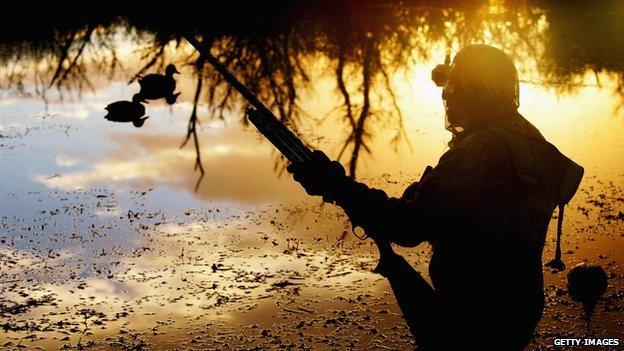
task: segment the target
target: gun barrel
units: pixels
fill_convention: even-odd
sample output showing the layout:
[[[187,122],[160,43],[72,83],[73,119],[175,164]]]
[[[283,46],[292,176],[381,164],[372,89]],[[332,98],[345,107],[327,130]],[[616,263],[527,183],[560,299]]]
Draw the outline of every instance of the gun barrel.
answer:
[[[268,109],[246,86],[241,82],[222,64],[209,52],[209,48],[206,48],[204,44],[200,43],[193,35],[188,35],[184,37],[199,53],[202,57],[212,65],[223,77],[231,85],[253,106],[260,111]]]
[[[261,133],[291,162],[299,162],[311,159],[311,150],[281,122],[277,119],[271,111],[232,73],[215,57],[210,53],[209,49],[192,35],[185,35],[186,40],[198,51],[200,55],[218,71],[228,83],[232,85],[256,110],[247,109],[247,114],[248,118]]]

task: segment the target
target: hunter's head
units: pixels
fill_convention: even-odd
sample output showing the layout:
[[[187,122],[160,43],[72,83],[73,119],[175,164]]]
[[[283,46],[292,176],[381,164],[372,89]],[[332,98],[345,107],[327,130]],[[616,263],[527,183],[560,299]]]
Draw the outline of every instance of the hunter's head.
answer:
[[[508,114],[516,110],[519,106],[519,86],[517,72],[512,61],[503,51],[488,45],[469,45],[460,50],[453,59],[443,91],[442,97],[444,101],[446,112],[446,128],[454,133],[477,129],[492,120]]]

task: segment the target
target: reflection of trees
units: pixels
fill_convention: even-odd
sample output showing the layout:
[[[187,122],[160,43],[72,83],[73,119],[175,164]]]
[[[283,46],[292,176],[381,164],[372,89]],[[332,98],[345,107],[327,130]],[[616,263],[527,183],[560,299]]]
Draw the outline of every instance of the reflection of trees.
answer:
[[[624,1],[607,1],[599,0],[590,2],[576,2],[564,7],[553,4],[544,5],[549,17],[549,29],[546,36],[545,60],[542,61],[542,70],[549,73],[550,78],[563,82],[570,82],[575,75],[581,75],[589,70],[595,73],[598,86],[602,83],[598,79],[599,72],[610,72],[617,75],[616,95],[621,99],[620,108],[624,107]],[[573,90],[573,86],[564,84],[560,89]]]
[[[184,147],[192,137],[196,155],[195,166],[195,170],[200,172],[200,176],[197,181],[195,188],[196,192],[205,173],[201,159],[201,151],[197,131],[197,127],[199,123],[197,115],[197,109],[203,85],[203,72],[205,61],[201,57],[196,61],[197,75],[197,84],[193,102],[193,108],[188,123],[186,136],[180,147]]]
[[[112,76],[122,70],[130,81],[151,70],[160,70],[168,62],[167,46],[183,44],[182,35],[191,32],[212,44],[212,52],[233,71],[296,133],[305,114],[299,106],[299,91],[309,85],[311,73],[304,63],[304,57],[320,54],[329,60],[336,83],[336,91],[342,102],[337,110],[347,129],[337,157],[348,159],[350,175],[354,175],[361,155],[372,151],[370,141],[384,128],[395,130],[394,145],[405,139],[402,124],[403,115],[390,79],[396,71],[415,61],[428,58],[433,43],[456,47],[473,42],[492,42],[512,53],[517,61],[537,57],[542,75],[559,81],[584,72],[587,68],[617,72],[620,78],[618,93],[623,96],[622,53],[621,14],[609,15],[620,21],[604,21],[603,14],[613,12],[613,8],[605,5],[593,6],[594,16],[580,16],[587,8],[565,6],[556,1],[522,2],[508,1],[504,7],[491,5],[488,1],[476,0],[467,2],[451,1],[438,5],[431,1],[406,1],[396,7],[392,1],[377,2],[369,1],[345,1],[295,2],[256,5],[234,4],[208,19],[204,13],[178,10],[176,19],[165,13],[126,13],[122,18],[113,13],[80,18],[46,12],[28,14],[29,23],[44,23],[25,33],[13,33],[0,25],[2,31],[0,64],[7,67],[3,87],[25,92],[24,83],[30,74],[38,92],[44,92],[50,85],[67,91],[91,89],[94,71]],[[207,69],[196,53],[188,53],[185,62],[196,67],[197,83],[183,147],[192,139],[197,154],[195,168],[203,173],[197,129],[199,124],[198,105],[205,101],[210,107],[210,115],[222,119],[225,111],[241,109],[242,100],[212,69]],[[124,67],[116,47],[120,35],[140,45],[140,66]],[[237,11],[240,6],[246,6],[244,13]],[[47,18],[57,18],[52,24]],[[544,15],[549,25],[544,26]]]
[[[1,43],[1,52],[0,61],[6,69],[3,79],[2,89],[13,88],[19,93],[28,94],[23,83],[28,82],[34,85],[34,90],[40,94],[53,85],[60,89],[79,92],[86,89],[91,89],[92,85],[88,75],[84,68],[87,64],[84,53],[90,50],[91,58],[88,63],[101,67],[115,68],[116,62],[110,61],[104,58],[115,59],[115,50],[110,49],[114,44],[109,36],[96,29],[96,25],[73,26],[62,30],[43,33],[30,41],[5,42]],[[98,46],[94,48],[94,42],[98,42]]]

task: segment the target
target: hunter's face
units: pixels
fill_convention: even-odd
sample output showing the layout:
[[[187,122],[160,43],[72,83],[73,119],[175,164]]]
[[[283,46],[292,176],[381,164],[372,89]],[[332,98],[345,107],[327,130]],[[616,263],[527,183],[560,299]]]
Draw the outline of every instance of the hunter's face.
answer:
[[[466,118],[475,113],[475,101],[474,96],[468,92],[454,79],[449,79],[445,85],[442,92],[442,98],[444,103],[447,121],[451,124],[457,126],[461,126],[462,122],[466,120]]]

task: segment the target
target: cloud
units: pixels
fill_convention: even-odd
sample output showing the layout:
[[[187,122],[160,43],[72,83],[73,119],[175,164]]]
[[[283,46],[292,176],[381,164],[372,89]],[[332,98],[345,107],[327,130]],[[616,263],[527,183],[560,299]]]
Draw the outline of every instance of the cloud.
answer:
[[[57,154],[55,157],[55,161],[58,166],[70,168],[78,164],[79,162],[78,160],[69,156],[65,154]]]
[[[180,149],[180,138],[165,134],[120,134],[111,137],[119,146],[118,150],[105,159],[93,164],[90,169],[64,173],[51,178],[49,174],[35,174],[33,180],[48,187],[69,190],[85,188],[100,184],[116,188],[129,186],[143,189],[164,184],[177,189],[183,189],[193,192],[199,173],[193,170],[196,155],[192,144]],[[204,133],[201,150],[201,156],[206,172],[196,195],[206,199],[216,199],[247,203],[269,202],[273,200],[286,200],[302,198],[303,193],[296,184],[286,177],[279,177],[274,170],[275,157],[270,146],[266,143],[258,141],[254,136],[239,129],[227,128]],[[56,159],[57,164],[66,167],[75,165],[77,161],[60,154]]]
[[[61,117],[76,119],[84,120],[89,116],[90,112],[83,107],[71,106],[61,107],[61,105],[57,105],[48,111],[50,115],[57,115]]]

